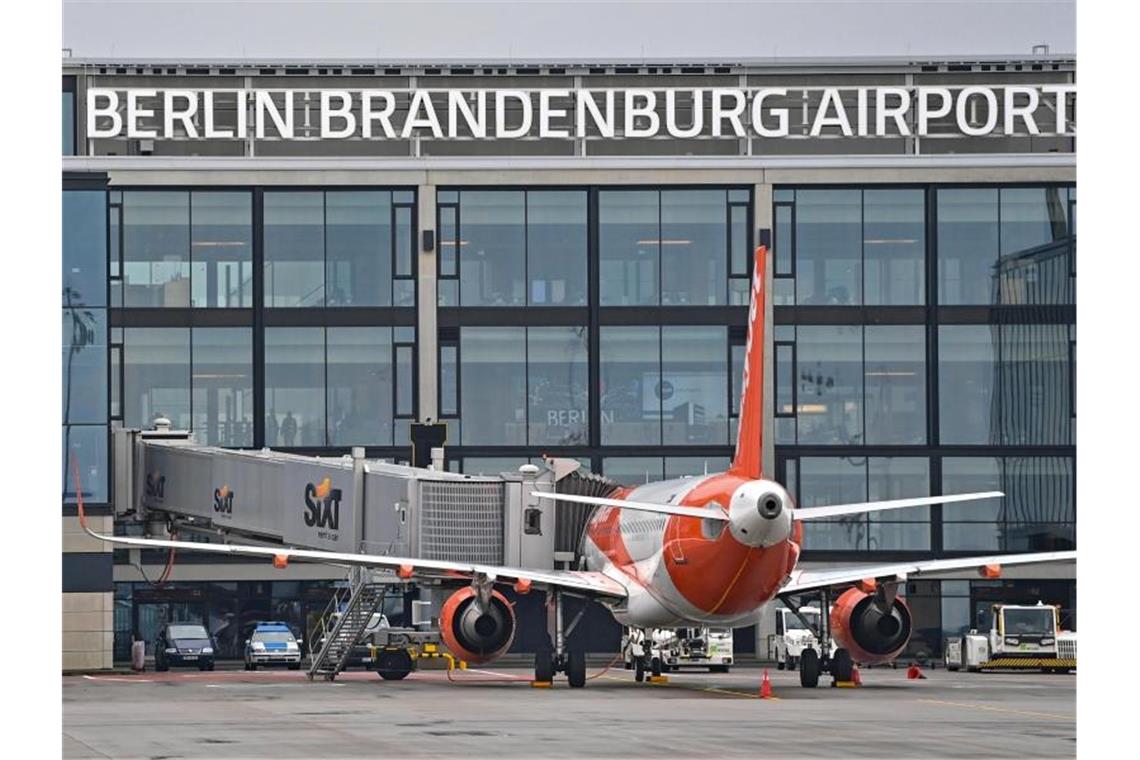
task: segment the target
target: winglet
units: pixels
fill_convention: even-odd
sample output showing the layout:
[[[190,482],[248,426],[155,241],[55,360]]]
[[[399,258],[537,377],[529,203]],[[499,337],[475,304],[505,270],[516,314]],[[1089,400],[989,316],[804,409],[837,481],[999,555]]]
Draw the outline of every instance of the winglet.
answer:
[[[763,360],[765,337],[765,302],[764,283],[766,268],[767,248],[761,244],[755,251],[754,275],[752,281],[748,329],[741,388],[738,435],[735,452],[730,471],[754,479],[762,477],[763,409]]]

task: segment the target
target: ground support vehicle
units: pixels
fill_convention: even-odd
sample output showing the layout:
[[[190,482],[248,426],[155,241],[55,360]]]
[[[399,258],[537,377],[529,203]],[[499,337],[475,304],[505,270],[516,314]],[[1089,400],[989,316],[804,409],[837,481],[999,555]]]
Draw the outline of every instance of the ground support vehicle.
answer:
[[[1059,624],[1059,607],[1039,603],[1035,605],[994,604],[991,608],[991,628],[986,634],[974,629],[964,636],[947,638],[944,648],[944,659],[948,670],[964,669],[971,672],[996,669],[1040,670],[1046,672],[1065,672],[1076,669],[1076,632],[1061,630]]]

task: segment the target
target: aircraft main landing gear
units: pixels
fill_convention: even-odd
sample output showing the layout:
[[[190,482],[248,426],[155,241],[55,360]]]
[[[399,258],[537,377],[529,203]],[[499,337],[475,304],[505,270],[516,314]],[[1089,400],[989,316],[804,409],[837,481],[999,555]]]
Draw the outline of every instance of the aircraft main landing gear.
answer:
[[[585,612],[584,605],[564,631],[563,622],[563,601],[562,592],[555,590],[552,608],[548,610],[548,629],[553,629],[553,650],[548,647],[542,648],[536,653],[535,668],[535,683],[552,683],[556,673],[566,673],[569,687],[576,688],[584,687],[586,680],[585,652],[579,649],[567,649],[566,639],[576,626]]]

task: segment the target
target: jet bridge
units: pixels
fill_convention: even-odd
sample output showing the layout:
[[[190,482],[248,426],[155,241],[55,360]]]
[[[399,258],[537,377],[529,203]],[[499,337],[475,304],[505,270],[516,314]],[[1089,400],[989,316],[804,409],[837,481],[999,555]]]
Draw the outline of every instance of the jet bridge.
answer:
[[[167,527],[293,547],[553,569],[556,534],[555,506],[530,495],[532,491],[553,490],[557,468],[529,466],[497,477],[472,476],[365,459],[361,448],[351,456],[331,458],[295,455],[269,450],[232,450],[196,444],[186,432],[121,430],[116,433],[116,513],[147,524],[149,532],[162,533]]]

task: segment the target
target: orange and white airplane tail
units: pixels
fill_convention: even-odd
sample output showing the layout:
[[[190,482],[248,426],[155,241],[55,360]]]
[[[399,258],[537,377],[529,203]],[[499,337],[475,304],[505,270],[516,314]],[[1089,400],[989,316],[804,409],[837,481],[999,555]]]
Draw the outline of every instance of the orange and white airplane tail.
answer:
[[[760,246],[755,250],[754,274],[752,279],[748,330],[741,387],[738,435],[735,452],[730,471],[752,479],[762,478],[763,409],[763,360],[765,337],[765,292],[764,287],[767,252],[766,246]]]

